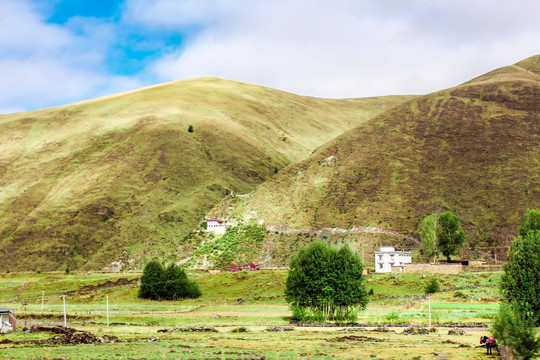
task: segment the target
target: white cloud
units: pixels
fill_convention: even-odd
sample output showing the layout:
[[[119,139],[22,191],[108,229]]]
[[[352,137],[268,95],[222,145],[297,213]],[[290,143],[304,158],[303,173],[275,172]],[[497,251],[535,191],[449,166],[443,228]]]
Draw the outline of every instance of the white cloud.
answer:
[[[498,67],[508,65],[540,52],[540,23],[536,20],[540,10],[540,2],[532,0],[477,0],[473,1],[389,0],[280,0],[264,1],[242,0],[127,0],[121,7],[121,17],[113,21],[75,16],[62,26],[47,23],[37,0],[0,0],[0,111],[7,109],[25,110],[62,104],[131,89],[152,83],[203,76],[215,76],[264,85],[304,95],[327,97],[358,97],[391,94],[425,93],[456,85]],[[112,71],[121,71],[123,56],[110,60],[124,50],[152,54],[165,54],[131,77],[117,75]],[[182,44],[171,43],[166,36],[182,36]],[[114,70],[106,68],[112,62]]]
[[[83,70],[69,66],[58,61],[50,59],[39,59],[29,58],[25,60],[6,60],[0,59],[0,68],[11,70],[1,72],[0,91],[2,98],[1,108],[16,111],[22,111],[30,109],[12,104],[22,103],[34,105],[35,108],[46,107],[50,104],[60,105],[78,101],[90,97],[124,91],[140,87],[141,83],[134,79],[118,76],[109,76],[100,72],[87,69]]]
[[[124,6],[123,19],[126,23],[134,23],[152,28],[161,28],[182,29],[189,26],[198,25],[207,25],[213,22],[225,19],[230,15],[235,13],[237,2],[233,1],[205,0],[184,0],[180,1],[174,0],[128,0]]]
[[[54,25],[45,25],[42,21],[41,17],[35,10],[31,3],[24,1],[6,0],[2,2],[0,14],[0,48],[4,51],[13,52],[17,54],[26,54],[30,51],[37,52],[54,51],[70,45],[74,40],[72,35],[65,31],[61,27]]]
[[[328,97],[351,97],[387,94],[424,93],[455,85],[497,67],[508,65],[540,52],[537,40],[540,36],[540,24],[537,20],[540,3],[529,1],[510,2],[489,0],[444,2],[422,1],[316,1],[231,1],[227,9],[215,8],[207,13],[203,12],[216,2],[202,0],[191,3],[187,17],[182,16],[182,2],[137,0],[132,5],[144,3],[145,14],[138,19],[147,25],[183,28],[192,12],[203,27],[200,35],[189,40],[184,48],[155,62],[149,71],[162,81],[202,76],[216,76],[257,83],[301,94]],[[199,9],[190,8],[198,3]]]
[[[29,1],[2,0],[0,15],[0,34],[9,34],[0,36],[0,108],[3,113],[10,111],[20,111],[65,104],[97,96],[128,90],[142,86],[139,80],[109,74],[104,69],[106,50],[114,36],[114,30],[110,24],[103,23],[95,19],[72,18],[65,27],[46,23],[36,7]]]

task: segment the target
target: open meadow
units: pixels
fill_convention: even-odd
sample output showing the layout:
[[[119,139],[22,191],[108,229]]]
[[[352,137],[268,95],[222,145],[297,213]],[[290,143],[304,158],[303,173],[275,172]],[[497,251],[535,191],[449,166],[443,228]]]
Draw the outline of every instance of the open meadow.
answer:
[[[368,288],[374,291],[367,308],[359,313],[357,324],[342,324],[338,326],[299,326],[290,323],[290,311],[283,296],[287,272],[283,270],[213,273],[193,271],[188,274],[198,282],[203,292],[200,299],[157,302],[137,298],[140,273],[12,273],[0,275],[0,307],[13,308],[18,320],[17,332],[0,335],[0,358],[7,359],[284,359],[482,359],[496,357],[485,355],[485,349],[476,348],[480,336],[488,333],[487,327],[498,308],[500,272],[462,273],[458,275],[438,275],[442,291],[431,296],[432,332],[428,332],[428,299],[424,295],[424,288],[432,276],[417,274],[374,274],[367,277]],[[35,333],[25,333],[22,328],[34,325],[51,328],[64,323],[62,295],[66,295],[66,327],[77,329],[77,333],[68,335],[42,331]],[[447,333],[456,326],[465,333],[453,335]],[[423,334],[411,334],[411,326],[418,327]],[[107,326],[107,296],[109,300],[109,326]]]

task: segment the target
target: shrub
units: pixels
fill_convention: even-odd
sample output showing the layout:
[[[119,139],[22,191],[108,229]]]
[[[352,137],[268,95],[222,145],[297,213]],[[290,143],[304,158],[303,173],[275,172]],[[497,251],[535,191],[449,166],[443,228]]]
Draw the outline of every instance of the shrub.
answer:
[[[239,328],[235,328],[230,332],[235,333],[245,333],[250,331],[245,327],[237,327]]]
[[[385,319],[392,324],[396,323],[399,319],[399,313],[396,311],[394,310],[385,315]]]
[[[425,293],[428,294],[430,294],[435,293],[440,291],[440,285],[438,279],[435,277],[430,280],[425,289]]]
[[[305,307],[297,305],[291,305],[292,317],[294,319],[300,321],[305,321],[309,320],[308,309]]]
[[[508,346],[514,357],[524,360],[533,359],[540,353],[540,339],[537,335],[534,319],[527,318],[517,307],[512,305],[503,303],[500,308],[499,312],[492,326],[492,333],[503,345]]]
[[[194,130],[192,125],[189,125],[188,130],[189,133],[193,133]]]

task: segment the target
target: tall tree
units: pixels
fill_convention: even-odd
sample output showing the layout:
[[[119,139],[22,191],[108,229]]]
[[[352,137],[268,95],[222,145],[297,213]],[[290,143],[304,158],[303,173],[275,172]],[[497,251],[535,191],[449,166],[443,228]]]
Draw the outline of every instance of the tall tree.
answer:
[[[514,358],[524,360],[534,359],[540,351],[540,337],[538,337],[534,321],[526,318],[522,312],[514,306],[507,303],[502,303],[492,326],[491,331],[496,338],[500,340],[502,344],[509,347]]]
[[[536,230],[540,231],[540,210],[534,209],[528,209],[525,214],[521,225],[518,229],[518,234],[524,238],[530,230]]]
[[[421,251],[424,256],[430,261],[436,260],[438,253],[437,236],[438,230],[438,215],[434,213],[427,216],[423,219],[423,223],[421,233]]]
[[[461,227],[458,217],[451,212],[445,212],[439,216],[437,229],[438,247],[439,251],[450,261],[450,257],[458,251],[465,240],[465,235]]]
[[[529,230],[524,236],[520,235],[515,238],[510,248],[507,261],[504,265],[504,273],[501,280],[501,289],[504,297],[510,303],[527,319],[533,319],[537,326],[540,326],[540,230]]]
[[[363,309],[367,305],[368,297],[364,283],[363,270],[363,264],[358,256],[351,251],[349,247],[344,245],[339,251],[322,242],[315,242],[306,249],[302,249],[292,258],[286,283],[285,296],[293,311],[293,318],[303,317],[299,320],[319,319],[342,320],[356,320],[355,309]],[[311,316],[305,316],[310,312]]]
[[[155,300],[159,299],[162,291],[161,288],[163,285],[165,278],[165,272],[163,267],[157,259],[153,259],[145,265],[141,279],[138,297],[140,298],[151,299]]]

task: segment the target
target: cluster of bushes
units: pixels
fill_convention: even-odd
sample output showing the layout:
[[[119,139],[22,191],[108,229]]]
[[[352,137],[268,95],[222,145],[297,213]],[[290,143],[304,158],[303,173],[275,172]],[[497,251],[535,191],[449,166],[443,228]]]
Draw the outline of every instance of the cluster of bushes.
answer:
[[[266,234],[266,227],[263,225],[259,225],[252,221],[247,224],[239,223],[237,226],[229,227],[224,235],[214,240],[210,238],[207,240],[206,244],[196,251],[194,255],[201,256],[206,255],[208,260],[211,260],[216,268],[220,268],[229,267],[234,261],[243,262],[247,262],[252,261]],[[213,237],[213,234],[209,234],[208,237]]]
[[[197,283],[193,280],[188,279],[184,269],[175,264],[171,264],[166,268],[157,260],[153,260],[145,265],[142,277],[138,297],[141,298],[155,300],[175,300],[185,298],[197,298],[201,296],[201,291]]]

